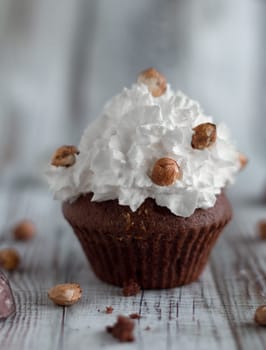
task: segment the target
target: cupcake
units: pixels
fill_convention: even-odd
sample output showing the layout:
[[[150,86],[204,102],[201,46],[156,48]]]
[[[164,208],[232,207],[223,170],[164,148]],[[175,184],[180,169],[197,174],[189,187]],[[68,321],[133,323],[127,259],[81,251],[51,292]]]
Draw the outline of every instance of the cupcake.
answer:
[[[49,184],[55,198],[62,201],[63,214],[72,227],[96,275],[103,281],[119,286],[134,280],[143,289],[169,288],[187,284],[197,280],[205,266],[212,248],[226,224],[230,221],[232,214],[231,207],[224,190],[233,180],[243,163],[240,159],[240,155],[231,141],[227,127],[223,124],[215,124],[212,118],[205,115],[199,105],[180,91],[174,92],[162,74],[152,68],[140,73],[136,83],[113,98],[106,104],[100,117],[89,125],[82,138],[79,146],[61,146],[53,156],[47,174]]]

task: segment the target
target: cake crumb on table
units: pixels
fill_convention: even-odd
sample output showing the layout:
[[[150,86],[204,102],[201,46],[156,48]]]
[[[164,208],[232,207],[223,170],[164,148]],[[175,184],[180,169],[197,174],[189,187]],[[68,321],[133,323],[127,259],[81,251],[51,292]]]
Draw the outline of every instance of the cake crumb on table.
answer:
[[[116,338],[121,342],[130,342],[134,341],[134,337],[133,332],[135,325],[133,321],[127,317],[126,316],[118,315],[116,323],[112,326],[107,326],[106,329],[107,332],[112,334],[112,336]]]
[[[134,319],[139,319],[142,317],[137,313],[133,313],[129,315],[129,318]]]
[[[124,284],[122,292],[123,296],[127,297],[129,296],[133,296],[137,295],[140,291],[141,290],[139,285],[133,280],[132,279],[125,283]]]
[[[112,314],[113,310],[114,310],[112,306],[106,306],[105,311],[106,314]]]

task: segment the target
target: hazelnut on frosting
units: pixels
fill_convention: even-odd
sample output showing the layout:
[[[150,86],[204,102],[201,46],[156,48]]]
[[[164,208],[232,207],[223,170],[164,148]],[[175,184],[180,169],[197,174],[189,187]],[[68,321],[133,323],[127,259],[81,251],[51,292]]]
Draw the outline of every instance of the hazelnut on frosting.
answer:
[[[238,154],[238,159],[240,164],[240,168],[241,170],[246,167],[246,166],[248,162],[248,158],[246,157],[247,156],[241,153]]]
[[[138,79],[138,83],[142,83],[146,85],[151,93],[154,97],[158,97],[165,93],[167,86],[167,82],[164,76],[156,70],[154,68],[150,68],[146,70],[145,70],[139,74]]]
[[[182,173],[180,168],[176,162],[176,161],[170,158],[160,158],[160,159],[156,161],[153,167],[151,178],[154,183],[160,186],[168,186],[173,184],[182,177]]]
[[[193,128],[194,133],[192,137],[192,142],[191,144],[193,148],[198,149],[203,149],[207,148],[211,146],[215,143],[216,139],[216,125],[212,123],[203,123]]]
[[[51,165],[58,167],[69,167],[75,164],[76,160],[76,155],[80,154],[79,153],[79,151],[76,146],[70,145],[65,145],[58,148],[53,155],[51,161]]]
[[[128,205],[134,212],[148,198],[153,198],[159,206],[164,206],[177,216],[189,217],[197,208],[211,208],[215,203],[216,197],[228,183],[232,183],[235,175],[240,168],[239,154],[231,140],[225,124],[214,124],[213,119],[205,115],[199,105],[180,91],[174,92],[171,88],[157,71],[153,70],[150,79],[149,70],[141,73],[137,83],[128,89],[124,88],[121,93],[114,97],[106,104],[100,117],[91,123],[85,131],[78,148],[80,153],[71,167],[58,167],[51,165],[47,172],[49,184],[56,198],[62,200],[73,200],[83,193],[93,192],[92,201],[101,201],[118,199],[120,205]],[[154,87],[159,87],[159,92],[155,93]],[[163,161],[163,166],[157,164]]]

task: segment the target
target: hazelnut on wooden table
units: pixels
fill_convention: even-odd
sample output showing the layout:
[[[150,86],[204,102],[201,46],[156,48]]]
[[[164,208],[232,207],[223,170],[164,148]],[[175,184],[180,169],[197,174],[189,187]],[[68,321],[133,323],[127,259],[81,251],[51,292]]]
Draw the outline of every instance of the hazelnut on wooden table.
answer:
[[[70,145],[64,145],[57,149],[53,155],[51,161],[51,165],[58,167],[69,167],[75,164],[76,160],[76,155],[80,154],[79,153],[79,151],[76,146]]]
[[[18,240],[27,240],[31,239],[35,236],[37,231],[36,227],[33,222],[27,219],[20,221],[14,228],[13,231],[14,238]]]
[[[194,133],[192,137],[192,141],[191,144],[194,149],[198,149],[201,150],[209,147],[215,143],[216,139],[216,125],[212,123],[204,123],[200,124],[194,128],[193,129]]]
[[[266,218],[265,220],[261,220],[257,223],[258,233],[261,239],[266,240]]]
[[[166,90],[167,86],[167,82],[164,76],[155,69],[154,68],[150,68],[148,69],[143,71],[139,74],[138,79],[137,78],[138,83],[142,83],[146,85],[151,93],[154,97],[158,97],[162,95]]]
[[[18,252],[15,249],[11,248],[8,248],[0,250],[0,267],[4,268],[6,270],[11,271],[15,270],[18,266],[20,262],[20,256]]]
[[[154,165],[152,170],[151,179],[156,185],[163,186],[168,186],[174,184],[178,179],[179,181],[182,177],[182,172],[179,166],[175,160],[170,158],[164,157],[166,158],[161,158],[156,161]]]
[[[266,305],[262,305],[260,306],[256,309],[254,319],[257,324],[262,326],[266,326]]]
[[[80,300],[82,293],[82,291],[79,284],[73,283],[68,283],[64,284],[60,284],[55,286],[48,291],[48,297],[56,304],[62,306],[69,306],[74,304]]]

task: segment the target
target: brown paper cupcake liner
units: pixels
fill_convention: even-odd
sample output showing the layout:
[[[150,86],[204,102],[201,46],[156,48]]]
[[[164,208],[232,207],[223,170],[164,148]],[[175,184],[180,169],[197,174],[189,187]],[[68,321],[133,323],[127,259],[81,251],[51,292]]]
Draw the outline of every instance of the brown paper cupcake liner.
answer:
[[[98,232],[87,232],[75,226],[74,230],[90,263],[92,268],[97,276],[103,281],[114,285],[121,286],[132,279],[145,289],[170,288],[190,283],[198,279],[206,264],[211,250],[222,230],[223,226],[188,231],[185,235],[185,240],[179,238],[178,233],[174,239],[168,240],[163,234],[160,238],[140,239],[132,238],[130,239],[120,240],[107,233],[100,237]]]
[[[155,224],[143,233],[133,228],[128,231],[128,226],[124,227],[124,234],[122,225],[117,226],[117,231],[113,231],[114,227],[110,226],[108,231],[108,226],[97,228],[100,222],[95,222],[98,212],[96,213],[92,222],[93,215],[89,220],[79,220],[74,211],[80,209],[80,205],[64,203],[63,209],[66,219],[70,222],[95,273],[102,281],[121,286],[133,279],[142,288],[147,289],[170,288],[190,283],[198,279],[206,264],[212,248],[223,229],[231,217],[231,207],[222,194],[218,202],[222,201],[223,206],[219,203],[215,205],[222,208],[216,216],[213,207],[207,221],[205,216],[209,209],[201,210],[204,220],[199,221],[197,217],[184,218],[176,217],[177,223],[170,231],[169,224],[164,233],[161,226],[157,231]],[[86,203],[82,198],[82,214],[92,215],[90,210],[95,210],[95,203],[89,202],[87,197],[87,211],[83,208]],[[103,211],[105,220],[108,220],[108,211],[101,205],[96,204],[97,210]],[[172,214],[164,211],[165,222],[169,223],[173,219]],[[157,216],[154,206],[147,205],[149,211],[153,210],[151,215]],[[132,213],[135,224],[138,218],[137,214]],[[123,212],[125,208],[116,203],[111,204],[120,207]],[[120,216],[117,220],[122,220]]]

